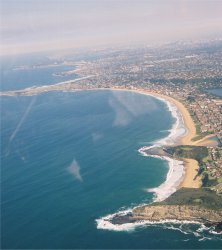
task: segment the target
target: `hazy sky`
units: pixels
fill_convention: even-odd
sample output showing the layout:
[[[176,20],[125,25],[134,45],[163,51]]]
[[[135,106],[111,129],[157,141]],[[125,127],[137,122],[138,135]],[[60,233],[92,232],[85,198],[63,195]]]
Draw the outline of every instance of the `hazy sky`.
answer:
[[[79,47],[104,45],[127,44],[139,42],[145,42],[149,43],[158,42],[164,42],[185,39],[191,39],[213,37],[222,37],[222,0],[0,0],[1,23],[0,27],[1,41],[1,54],[14,53],[28,51],[38,51],[59,48]]]

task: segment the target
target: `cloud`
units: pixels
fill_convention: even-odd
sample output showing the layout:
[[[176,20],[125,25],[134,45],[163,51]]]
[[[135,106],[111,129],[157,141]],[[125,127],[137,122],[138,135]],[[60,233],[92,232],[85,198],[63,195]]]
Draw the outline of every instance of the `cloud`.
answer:
[[[79,165],[75,159],[74,159],[68,168],[68,172],[72,174],[78,181],[83,182],[83,179],[80,173],[80,169]]]

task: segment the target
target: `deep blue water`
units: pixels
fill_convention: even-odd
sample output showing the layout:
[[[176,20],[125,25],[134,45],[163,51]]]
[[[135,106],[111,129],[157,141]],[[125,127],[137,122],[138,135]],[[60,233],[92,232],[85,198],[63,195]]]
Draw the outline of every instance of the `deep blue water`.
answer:
[[[165,104],[154,98],[129,92],[113,91],[88,91],[76,93],[52,93],[29,97],[1,97],[2,115],[2,131],[1,135],[2,147],[1,161],[2,169],[2,202],[1,206],[2,248],[18,249],[25,248],[63,249],[86,248],[172,248],[220,248],[220,240],[202,240],[192,234],[190,226],[183,226],[189,234],[185,234],[176,229],[172,230],[163,226],[151,226],[144,228],[138,228],[131,232],[121,232],[97,230],[95,219],[108,214],[113,213],[124,207],[131,207],[146,202],[151,202],[153,198],[152,193],[147,193],[145,189],[159,186],[165,179],[168,168],[167,163],[159,159],[143,157],[136,151],[142,146],[152,144],[153,141],[166,136],[174,121]]]
[[[77,75],[74,74],[70,75],[58,75],[58,73],[67,72],[76,68],[73,66],[64,65],[59,61],[50,59],[44,55],[34,55],[36,56],[31,55],[27,56],[18,56],[17,57],[13,56],[0,58],[1,65],[0,90],[3,91],[16,90],[34,86],[39,86],[53,84],[77,78]]]

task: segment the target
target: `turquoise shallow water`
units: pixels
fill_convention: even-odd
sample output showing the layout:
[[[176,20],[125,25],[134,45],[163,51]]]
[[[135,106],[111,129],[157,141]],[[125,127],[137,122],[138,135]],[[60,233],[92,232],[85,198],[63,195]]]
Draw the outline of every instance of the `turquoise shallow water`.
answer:
[[[120,232],[101,230],[97,230],[95,220],[100,217],[117,211],[143,203],[152,201],[153,195],[145,191],[145,189],[159,186],[165,179],[168,169],[167,162],[158,159],[143,157],[136,150],[145,145],[150,145],[156,140],[167,136],[174,120],[164,103],[154,98],[129,92],[113,91],[87,91],[76,93],[53,93],[29,97],[1,97],[2,111],[2,131],[1,136],[2,146],[2,211],[2,248],[26,248],[63,249],[72,248],[137,248],[220,248],[220,241],[212,236],[210,240],[194,236],[196,226],[189,226],[155,225],[143,228],[137,228],[132,232]]]

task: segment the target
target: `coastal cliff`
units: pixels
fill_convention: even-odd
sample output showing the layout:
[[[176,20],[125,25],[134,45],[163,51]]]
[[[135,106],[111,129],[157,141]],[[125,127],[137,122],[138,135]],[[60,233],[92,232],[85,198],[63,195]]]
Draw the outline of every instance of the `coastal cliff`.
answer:
[[[125,214],[118,214],[113,217],[110,221],[114,224],[120,225],[126,223],[133,223],[141,221],[159,222],[164,221],[184,221],[192,223],[200,223],[205,225],[214,226],[216,233],[222,233],[222,198],[213,191],[209,189],[202,188],[198,189],[182,188],[173,194],[165,200],[161,202],[155,202],[151,204],[146,205],[134,208],[132,212]]]
[[[209,209],[198,206],[188,205],[158,205],[154,206],[150,205],[151,206],[145,206],[134,209],[133,214],[133,218],[137,220],[147,220],[154,221],[169,220],[192,221],[204,223],[217,223],[222,221],[222,209],[216,210]]]
[[[152,204],[138,207],[133,210],[131,221],[132,219],[135,221],[142,220],[157,221],[166,220],[189,221],[193,221],[202,223],[206,225],[209,224],[215,226],[215,230],[220,234],[222,231],[222,198],[215,192],[209,189],[205,188],[194,189],[190,188],[182,188],[173,194],[165,200],[161,202],[156,202]]]

